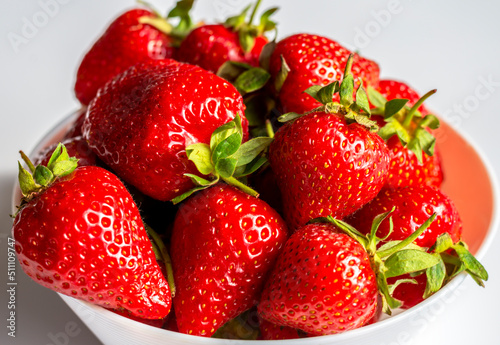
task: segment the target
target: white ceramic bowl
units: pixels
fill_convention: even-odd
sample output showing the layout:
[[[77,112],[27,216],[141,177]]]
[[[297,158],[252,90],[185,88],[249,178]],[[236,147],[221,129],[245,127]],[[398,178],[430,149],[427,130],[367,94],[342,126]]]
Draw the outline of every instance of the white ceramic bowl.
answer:
[[[386,317],[382,321],[343,334],[294,340],[252,341],[226,340],[196,337],[152,327],[123,317],[97,306],[63,295],[59,295],[98,338],[106,345],[134,345],[138,344],[157,345],[169,344],[173,345],[190,344],[194,345],[213,344],[243,344],[247,345],[292,344],[314,345],[329,344],[341,345],[345,344],[368,345],[378,345],[409,342],[413,334],[423,330],[430,318],[439,316],[446,304],[452,303],[461,297],[458,288],[466,277],[463,273],[455,278],[437,293],[415,307],[405,311],[396,312],[392,317]],[[498,186],[491,168],[484,157],[470,139],[443,123],[438,136],[438,144],[443,157],[443,165],[445,173],[445,181],[442,188],[454,201],[464,222],[464,238],[471,250],[479,260],[483,257],[491,243],[499,223],[498,196]],[[35,153],[53,143],[58,142],[77,116],[74,114],[66,118],[43,138],[31,153]],[[19,202],[20,192],[16,184],[13,193],[12,204],[14,209]]]

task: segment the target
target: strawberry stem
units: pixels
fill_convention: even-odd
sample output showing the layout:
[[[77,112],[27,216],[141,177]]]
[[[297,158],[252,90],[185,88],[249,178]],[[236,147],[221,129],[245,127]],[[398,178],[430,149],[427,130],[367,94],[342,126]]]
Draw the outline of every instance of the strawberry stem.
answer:
[[[26,164],[31,172],[32,173],[34,173],[36,168],[26,154],[21,150],[19,152],[23,160]]]
[[[252,24],[254,19],[259,6],[260,6],[262,0],[257,0],[257,1],[254,7],[252,12],[248,23],[250,27]]]
[[[265,122],[266,131],[268,135],[269,138],[274,138],[275,134],[270,120],[268,118]]]
[[[430,225],[436,217],[436,213],[435,213],[424,222],[415,232],[402,241],[396,245],[385,250],[377,252],[377,254],[380,258],[384,258],[388,257],[397,252],[403,249],[419,237]]]
[[[418,109],[424,102],[427,99],[432,95],[438,91],[435,89],[428,92],[415,103],[408,113],[403,123],[404,128],[409,128],[410,126],[415,113]]]
[[[248,194],[252,196],[257,197],[259,196],[259,193],[250,187],[241,182],[237,179],[233,177],[229,177],[227,178],[222,178],[222,180],[223,180],[227,183],[238,188]]]

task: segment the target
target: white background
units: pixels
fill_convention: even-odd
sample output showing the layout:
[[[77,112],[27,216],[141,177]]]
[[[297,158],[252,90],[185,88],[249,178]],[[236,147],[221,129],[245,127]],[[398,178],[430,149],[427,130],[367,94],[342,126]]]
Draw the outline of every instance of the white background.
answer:
[[[263,0],[263,7],[281,6],[276,18],[280,24],[279,38],[297,32],[310,32],[328,36],[380,63],[382,76],[404,80],[422,93],[436,87],[439,92],[428,101],[429,106],[442,116],[447,115],[461,131],[466,132],[483,150],[496,171],[500,171],[500,157],[498,153],[498,129],[500,125],[500,22],[498,18],[500,3],[495,1],[412,0],[305,1],[295,0],[279,1]],[[15,339],[7,337],[7,295],[6,291],[7,267],[7,237],[10,233],[10,195],[17,168],[18,150],[30,151],[47,131],[78,106],[73,94],[74,78],[80,59],[113,17],[134,5],[133,1],[59,0],[57,7],[45,8],[41,3],[52,3],[56,0],[0,0],[0,7],[0,225],[0,344],[57,344],[87,345],[100,343],[55,294],[31,282],[18,267],[17,314],[17,335]],[[416,337],[398,341],[388,336],[387,344],[498,344],[498,326],[500,319],[500,261],[495,253],[500,241],[498,237],[483,261],[491,276],[486,289],[480,289],[468,278],[459,291],[460,297],[452,304],[448,304],[431,315],[422,325]],[[237,12],[247,4],[249,0],[198,0],[193,17],[211,22]],[[480,97],[475,93],[482,80],[490,80],[490,91]],[[172,4],[173,0],[152,2],[164,13]],[[22,38],[22,43],[12,44],[14,35]],[[31,24],[39,26],[30,32],[25,30]]]

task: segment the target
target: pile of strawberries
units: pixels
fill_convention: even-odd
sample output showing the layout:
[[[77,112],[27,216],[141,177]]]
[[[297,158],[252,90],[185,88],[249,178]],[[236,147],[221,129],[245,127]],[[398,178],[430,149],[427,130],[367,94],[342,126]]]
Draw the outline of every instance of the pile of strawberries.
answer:
[[[440,123],[422,104],[435,90],[421,97],[403,82],[379,79],[379,66],[328,38],[305,33],[270,42],[264,34],[277,28],[271,17],[276,8],[264,12],[258,24],[253,24],[260,1],[221,24],[195,26],[189,15],[194,0],[181,0],[165,19],[152,9],[133,9],[116,18],[84,57],[77,72],[75,92],[83,108],[61,142],[30,159],[22,152],[25,167],[19,164],[19,185],[24,196],[14,220],[13,230],[19,262],[24,271],[40,284],[57,292],[93,303],[140,322],[196,336],[238,338],[240,325],[251,326],[246,339],[286,339],[342,333],[377,321],[382,312],[411,307],[433,294],[457,274],[466,271],[480,286],[489,276],[461,239],[462,223],[452,200],[439,189],[444,177],[434,135]]]

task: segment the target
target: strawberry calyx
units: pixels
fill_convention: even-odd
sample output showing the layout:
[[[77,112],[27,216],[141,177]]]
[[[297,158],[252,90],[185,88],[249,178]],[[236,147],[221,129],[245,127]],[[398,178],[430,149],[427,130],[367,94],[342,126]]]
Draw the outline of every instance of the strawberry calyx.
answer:
[[[403,240],[384,242],[390,235],[393,229],[392,219],[389,215],[396,209],[395,208],[374,218],[369,235],[364,235],[350,225],[333,217],[319,218],[310,222],[328,222],[334,224],[345,233],[357,241],[365,248],[371,259],[383,305],[383,311],[390,315],[392,309],[400,307],[403,303],[391,296],[398,285],[405,283],[417,284],[417,280],[404,278],[396,280],[393,284],[388,285],[387,278],[397,277],[408,274],[413,277],[426,273],[427,283],[423,298],[427,298],[460,273],[465,272],[473,278],[479,286],[484,287],[484,281],[488,280],[488,273],[482,265],[469,251],[466,244],[462,241],[454,244],[449,233],[441,234],[431,248],[424,248],[413,243],[431,224],[436,219],[436,213],[430,217],[413,233]],[[380,224],[389,216],[389,232],[383,239],[376,236]]]
[[[161,262],[165,265],[166,275],[167,282],[168,282],[172,298],[175,298],[176,290],[171,259],[166,246],[165,246],[164,242],[158,233],[157,233],[148,225],[144,223],[147,234],[150,238],[150,241],[152,245],[156,260]]]
[[[299,114],[292,112],[281,115],[277,120],[281,122],[287,122],[311,113],[318,112],[333,113],[342,115],[348,123],[357,123],[364,126],[373,133],[379,129],[375,121],[370,119],[371,114],[368,97],[367,93],[361,81],[360,86],[354,91],[354,77],[351,71],[353,60],[353,54],[351,54],[347,61],[342,82],[337,81],[325,86],[315,85],[308,88],[305,92],[323,105],[303,114]],[[336,102],[332,101],[335,94],[339,95],[340,102]],[[282,67],[286,66],[286,62],[282,59],[283,63]]]
[[[78,167],[78,159],[74,157],[70,157],[65,146],[61,143],[59,143],[50,158],[46,166],[40,164],[35,167],[31,161],[22,150],[20,152],[21,156],[28,168],[27,171],[20,162],[18,162],[19,170],[18,176],[19,184],[23,197],[22,204],[26,203],[36,195],[44,190],[54,183],[57,179],[71,174]]]
[[[227,61],[221,66],[217,72],[217,75],[228,81],[235,86],[239,93],[243,96],[261,89],[265,86],[271,77],[270,73],[263,68],[259,67],[254,67],[248,64],[232,61]]]
[[[216,184],[221,180],[240,189],[248,194],[258,197],[258,193],[239,180],[254,172],[264,165],[267,161],[264,151],[269,146],[273,139],[269,137],[257,137],[243,143],[243,131],[240,116],[237,114],[233,120],[221,126],[212,133],[210,144],[200,143],[193,144],[186,147],[186,152],[188,159],[194,163],[201,174],[212,178],[208,179],[194,174],[185,174],[185,176],[190,177],[197,187],[171,200],[175,204],[179,203],[197,191],[205,189]]]
[[[388,101],[377,91],[369,86],[368,91],[369,98],[371,102],[376,108],[371,110],[373,114],[382,115],[387,123],[377,133],[386,141],[396,134],[401,143],[415,154],[419,162],[422,163],[424,151],[429,156],[433,156],[436,139],[427,129],[437,129],[440,125],[439,119],[434,114],[428,114],[424,116],[418,109],[424,102],[428,98],[438,90],[431,90],[423,96],[410,108],[407,104],[409,99],[395,99]]]
[[[266,32],[271,31],[276,29],[276,23],[269,18],[279,9],[277,7],[269,9],[262,14],[260,20],[259,24],[255,25],[253,23],[255,17],[262,0],[257,0],[254,5],[252,12],[248,21],[246,20],[248,12],[252,6],[252,5],[247,6],[240,14],[229,18],[226,20],[225,25],[229,28],[238,33],[240,44],[243,51],[247,53],[251,51],[254,47],[256,38],[263,35]]]
[[[395,210],[393,209],[375,217],[373,221],[370,234],[365,235],[361,233],[349,224],[330,216],[313,220],[312,222],[327,222],[333,224],[349,236],[360,243],[365,249],[370,257],[373,269],[376,275],[379,292],[382,298],[382,310],[386,313],[390,315],[392,310],[401,306],[402,302],[392,297],[392,292],[397,286],[403,282],[408,282],[408,279],[389,285],[386,278],[399,276],[423,271],[438,264],[439,260],[433,255],[425,251],[425,249],[412,242],[425,231],[435,218],[435,214],[430,217],[427,221],[403,241],[389,242],[378,249],[378,244],[387,238],[379,238],[376,234],[381,223],[388,217],[390,225],[389,235],[392,231],[393,227],[392,218],[388,216]]]
[[[168,13],[166,17],[162,16],[152,5],[145,1],[139,0],[138,2],[153,12],[156,16],[144,16],[139,19],[139,23],[151,25],[153,27],[174,39],[173,46],[179,46],[181,42],[196,25],[193,22],[189,13],[194,3],[194,0],[181,0],[177,1],[176,6]],[[178,18],[179,22],[176,26],[172,25],[169,20],[173,18]]]

